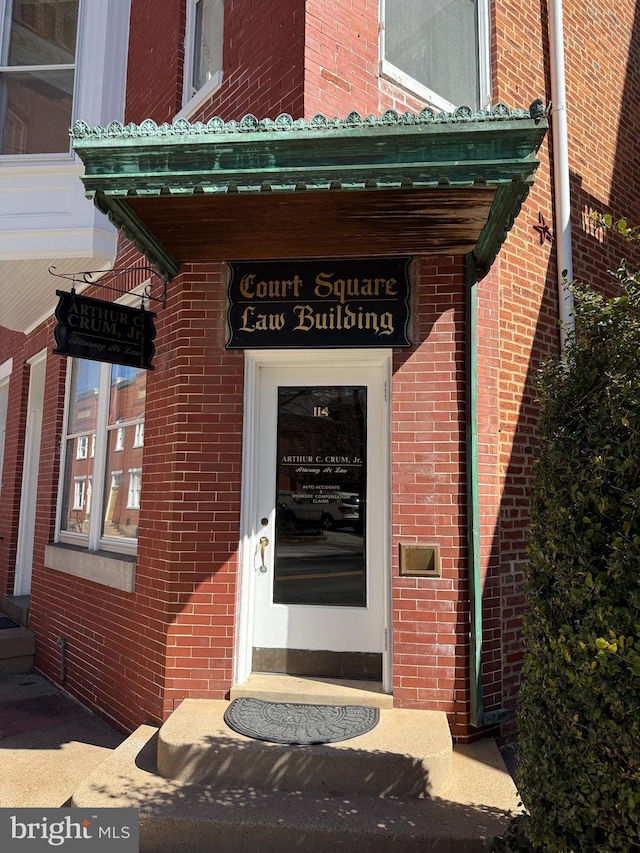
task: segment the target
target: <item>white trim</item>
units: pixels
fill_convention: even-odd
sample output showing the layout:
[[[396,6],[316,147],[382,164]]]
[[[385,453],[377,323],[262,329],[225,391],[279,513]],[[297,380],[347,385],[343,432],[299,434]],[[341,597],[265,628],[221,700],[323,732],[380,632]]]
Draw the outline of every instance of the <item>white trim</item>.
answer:
[[[173,121],[182,118],[188,119],[195,114],[198,110],[220,87],[223,81],[223,72],[218,70],[197,92],[186,102],[181,110],[174,116]]]
[[[491,67],[491,22],[489,0],[478,0],[478,19],[477,23],[478,29],[479,69],[479,93],[481,109],[490,109],[492,100]]]
[[[245,350],[242,491],[240,526],[238,599],[236,609],[236,643],[233,674],[234,684],[244,683],[251,673],[251,661],[253,641],[253,615],[255,594],[254,547],[256,534],[258,498],[256,489],[258,466],[258,438],[259,426],[257,422],[258,400],[260,389],[260,372],[263,367],[322,366],[338,368],[346,364],[350,367],[372,367],[383,368],[388,389],[390,385],[393,352],[389,349],[323,350],[306,349],[302,350]],[[392,634],[390,529],[391,519],[390,490],[391,474],[390,435],[391,401],[387,398],[385,408],[385,422],[386,434],[389,438],[379,450],[379,460],[388,484],[381,495],[383,516],[384,558],[383,580],[384,614],[382,629],[388,638]],[[389,642],[383,654],[383,691],[392,692],[392,650]]]
[[[204,85],[196,92],[191,95],[195,56],[195,8],[198,0],[186,0],[186,12],[184,50],[183,83],[183,105],[181,110],[174,116],[173,121],[182,118],[191,118],[198,110],[222,85],[223,77],[223,69],[218,69]],[[224,1],[223,3],[223,20],[224,18]]]
[[[413,95],[439,110],[450,111],[459,105],[454,105],[431,90],[398,68],[387,60],[382,59],[380,66],[380,76],[385,79],[399,86],[408,93]]]
[[[13,360],[14,359],[10,358],[0,365],[0,384],[5,384],[3,383],[8,382],[12,372],[13,364]]]
[[[9,393],[9,383],[12,365],[12,359],[10,359],[0,366],[0,493],[2,489],[2,477],[4,462],[4,452],[6,440],[6,425],[8,409]]]
[[[183,108],[181,112],[177,114],[176,118],[187,117],[182,115],[186,107],[193,99],[190,95],[192,85],[193,71],[193,67],[195,59],[195,0],[186,0],[186,14],[185,27],[184,50],[183,81]]]
[[[41,351],[28,360],[30,368],[24,453],[22,469],[22,481],[18,528],[18,535],[13,594],[18,595],[30,595],[35,531],[42,428],[44,411],[44,399],[46,384],[46,361],[47,349]]]
[[[31,366],[37,365],[39,363],[46,360],[48,352],[46,348],[37,353],[33,356],[28,359],[26,363]]]

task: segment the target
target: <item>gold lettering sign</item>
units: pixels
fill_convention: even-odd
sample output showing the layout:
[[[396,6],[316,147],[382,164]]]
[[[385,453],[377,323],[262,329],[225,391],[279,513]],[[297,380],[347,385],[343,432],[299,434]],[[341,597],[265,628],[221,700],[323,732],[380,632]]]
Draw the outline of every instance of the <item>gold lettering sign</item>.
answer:
[[[407,273],[409,258],[368,258],[319,261],[241,262],[230,264],[231,273],[228,294],[228,348],[246,348],[411,346],[408,336],[409,320],[409,285]]]

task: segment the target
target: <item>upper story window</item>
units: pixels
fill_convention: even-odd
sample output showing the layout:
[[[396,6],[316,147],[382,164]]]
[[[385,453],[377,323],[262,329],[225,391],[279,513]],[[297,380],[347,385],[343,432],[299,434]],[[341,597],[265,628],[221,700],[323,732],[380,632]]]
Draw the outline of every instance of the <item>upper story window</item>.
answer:
[[[63,449],[63,460],[58,520],[58,537],[60,541],[86,545],[91,550],[135,551],[138,533],[138,523],[142,482],[142,454],[146,375],[146,370],[77,359],[71,361]],[[88,455],[89,438],[96,448],[94,454]],[[83,448],[82,454],[73,451],[79,447]]]
[[[475,111],[488,107],[490,100],[490,83],[488,37],[488,0],[381,0],[381,74],[438,109],[448,110],[465,104]]]
[[[223,30],[224,16],[224,0],[187,0],[187,13],[186,24],[183,109],[179,115],[189,116],[218,88],[222,81]]]
[[[140,420],[135,426],[133,445],[135,447],[142,447],[144,443],[144,422]]]
[[[86,459],[88,454],[88,436],[84,435],[77,438],[76,459]]]
[[[78,27],[79,0],[0,0],[0,154],[24,154],[65,153],[70,150],[69,128],[72,123],[73,100],[76,65],[76,42]]]

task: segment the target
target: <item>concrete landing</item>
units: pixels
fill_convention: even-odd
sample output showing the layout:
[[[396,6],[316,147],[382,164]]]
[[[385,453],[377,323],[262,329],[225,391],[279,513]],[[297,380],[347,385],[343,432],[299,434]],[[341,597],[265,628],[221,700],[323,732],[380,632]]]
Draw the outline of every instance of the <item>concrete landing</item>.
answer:
[[[263,790],[276,790],[378,796],[426,797],[443,794],[451,785],[452,739],[444,713],[403,709],[381,709],[379,723],[369,732],[348,740],[312,746],[295,746],[267,743],[237,734],[224,723],[223,715],[229,703],[225,701],[186,699],[161,728],[158,737],[157,767],[163,777],[184,782],[238,788],[259,784]]]
[[[304,764],[312,777],[318,776],[314,766],[319,755],[323,764],[330,764],[339,751],[349,756],[357,739],[332,745],[295,748],[306,753],[301,760],[277,751],[281,745],[264,744],[224,732],[229,744],[222,751],[210,731],[208,740],[200,716],[211,716],[211,708],[199,711],[191,704],[210,700],[186,700],[183,713],[172,723],[177,711],[161,729],[142,725],[75,790],[70,804],[77,808],[134,807],[140,809],[140,853],[282,853],[283,848],[303,849],[307,853],[347,850],[353,853],[388,853],[389,849],[411,853],[473,853],[490,850],[493,838],[503,832],[511,814],[518,810],[518,795],[493,740],[452,749],[450,778],[447,793],[408,797],[355,793],[346,789],[328,790],[313,784],[289,791],[274,787],[274,775],[291,765],[299,775]],[[208,766],[199,755],[207,745],[212,757],[208,771],[201,777],[202,768]],[[261,746],[271,763],[245,745],[249,742]],[[237,761],[241,772],[231,771],[227,777],[227,767]],[[371,751],[387,756],[383,742]],[[194,724],[193,739],[188,737],[186,725]],[[183,775],[190,779],[168,778],[162,773]],[[241,775],[253,764],[254,771],[251,777]],[[193,781],[199,778],[215,779],[215,783]],[[386,785],[393,788],[393,769]],[[329,758],[323,751],[330,746],[333,750]],[[188,744],[198,742],[197,750]]]

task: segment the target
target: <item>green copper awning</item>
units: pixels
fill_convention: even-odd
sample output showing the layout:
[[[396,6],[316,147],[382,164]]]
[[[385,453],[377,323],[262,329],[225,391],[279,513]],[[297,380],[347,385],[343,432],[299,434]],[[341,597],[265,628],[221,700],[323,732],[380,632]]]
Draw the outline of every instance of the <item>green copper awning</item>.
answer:
[[[353,112],[343,120],[318,115],[309,121],[282,115],[274,121],[247,116],[237,122],[213,118],[205,124],[181,119],[160,126],[149,119],[137,125],[114,122],[105,128],[91,128],[81,120],[72,127],[73,147],[85,163],[84,188],[101,211],[170,279],[184,262],[223,260],[475,253],[478,268],[488,270],[526,198],[538,164],[537,153],[548,126],[540,100],[526,110],[509,111],[503,104],[474,115],[467,107],[436,115],[428,108],[417,114],[388,111],[379,117],[364,118]]]

